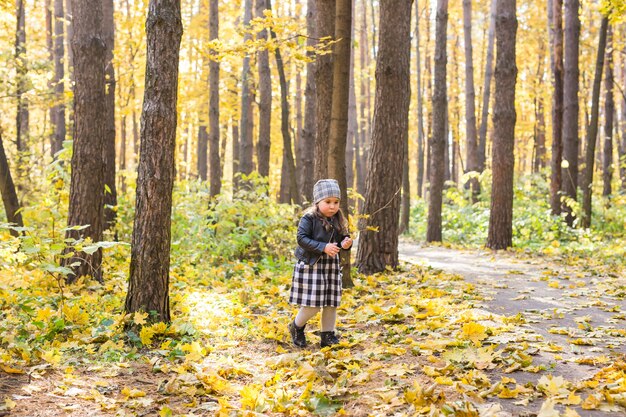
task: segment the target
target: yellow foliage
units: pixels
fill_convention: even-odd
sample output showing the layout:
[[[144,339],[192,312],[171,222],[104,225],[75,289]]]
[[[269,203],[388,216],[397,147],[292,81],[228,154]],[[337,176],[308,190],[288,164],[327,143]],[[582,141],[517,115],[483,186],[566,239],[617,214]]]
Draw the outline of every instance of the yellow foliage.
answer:
[[[479,323],[473,322],[469,322],[464,324],[462,328],[462,336],[467,339],[473,342],[475,346],[480,346],[482,341],[488,337],[485,326],[484,326]]]

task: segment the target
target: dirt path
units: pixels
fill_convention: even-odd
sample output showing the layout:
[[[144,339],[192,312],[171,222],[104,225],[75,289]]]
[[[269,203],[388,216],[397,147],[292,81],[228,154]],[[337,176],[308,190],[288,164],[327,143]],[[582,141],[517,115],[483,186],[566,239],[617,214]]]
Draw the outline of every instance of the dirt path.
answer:
[[[625,277],[609,276],[597,276],[593,272],[556,264],[542,258],[530,259],[520,259],[508,253],[497,253],[485,250],[465,251],[432,246],[424,247],[409,243],[401,243],[399,249],[401,260],[457,274],[475,285],[476,290],[483,298],[482,305],[476,307],[494,314],[511,317],[519,314],[527,321],[521,327],[524,332],[516,342],[523,340],[530,345],[534,365],[543,365],[555,376],[561,376],[569,381],[576,382],[592,378],[600,367],[611,363],[612,359],[626,353],[626,339],[623,333],[626,316],[626,304],[624,300],[626,281]],[[504,400],[502,406],[514,415],[535,415],[543,399],[527,405],[515,405],[512,400]],[[536,384],[541,374],[517,371],[508,375],[522,384],[529,382]],[[578,407],[577,411],[582,416],[624,415],[619,411],[587,411]],[[504,339],[499,342],[504,346],[511,341]]]

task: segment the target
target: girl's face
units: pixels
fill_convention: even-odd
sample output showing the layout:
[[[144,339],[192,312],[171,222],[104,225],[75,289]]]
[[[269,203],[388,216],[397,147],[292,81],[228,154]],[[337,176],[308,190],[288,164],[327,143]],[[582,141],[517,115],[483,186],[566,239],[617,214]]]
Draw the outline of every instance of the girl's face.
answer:
[[[338,198],[333,197],[329,197],[322,200],[318,203],[318,207],[320,211],[323,215],[327,217],[331,217],[335,215],[338,211],[340,207],[340,202]]]

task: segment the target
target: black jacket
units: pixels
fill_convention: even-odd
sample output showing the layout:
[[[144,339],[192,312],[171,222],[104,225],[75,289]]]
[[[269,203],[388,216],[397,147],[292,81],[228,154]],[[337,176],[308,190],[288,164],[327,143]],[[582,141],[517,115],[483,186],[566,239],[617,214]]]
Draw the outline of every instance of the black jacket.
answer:
[[[333,217],[330,220],[334,227],[330,231],[326,231],[323,222],[314,213],[309,212],[302,217],[299,223],[297,233],[297,238],[298,246],[295,251],[296,258],[311,265],[315,264],[321,256],[327,243],[337,243],[339,246],[341,241],[349,235],[344,235],[339,232],[338,220]]]

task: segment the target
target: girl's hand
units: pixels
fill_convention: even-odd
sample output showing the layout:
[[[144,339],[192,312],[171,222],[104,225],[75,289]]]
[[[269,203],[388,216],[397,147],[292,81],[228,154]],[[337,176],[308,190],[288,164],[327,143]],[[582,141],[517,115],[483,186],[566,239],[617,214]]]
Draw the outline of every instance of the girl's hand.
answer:
[[[345,239],[341,242],[341,246],[342,248],[347,250],[348,249],[352,246],[353,240],[348,236],[344,238]]]
[[[332,243],[327,243],[324,249],[324,253],[332,257],[334,257],[338,254],[340,250],[339,246],[336,245],[338,244]]]

